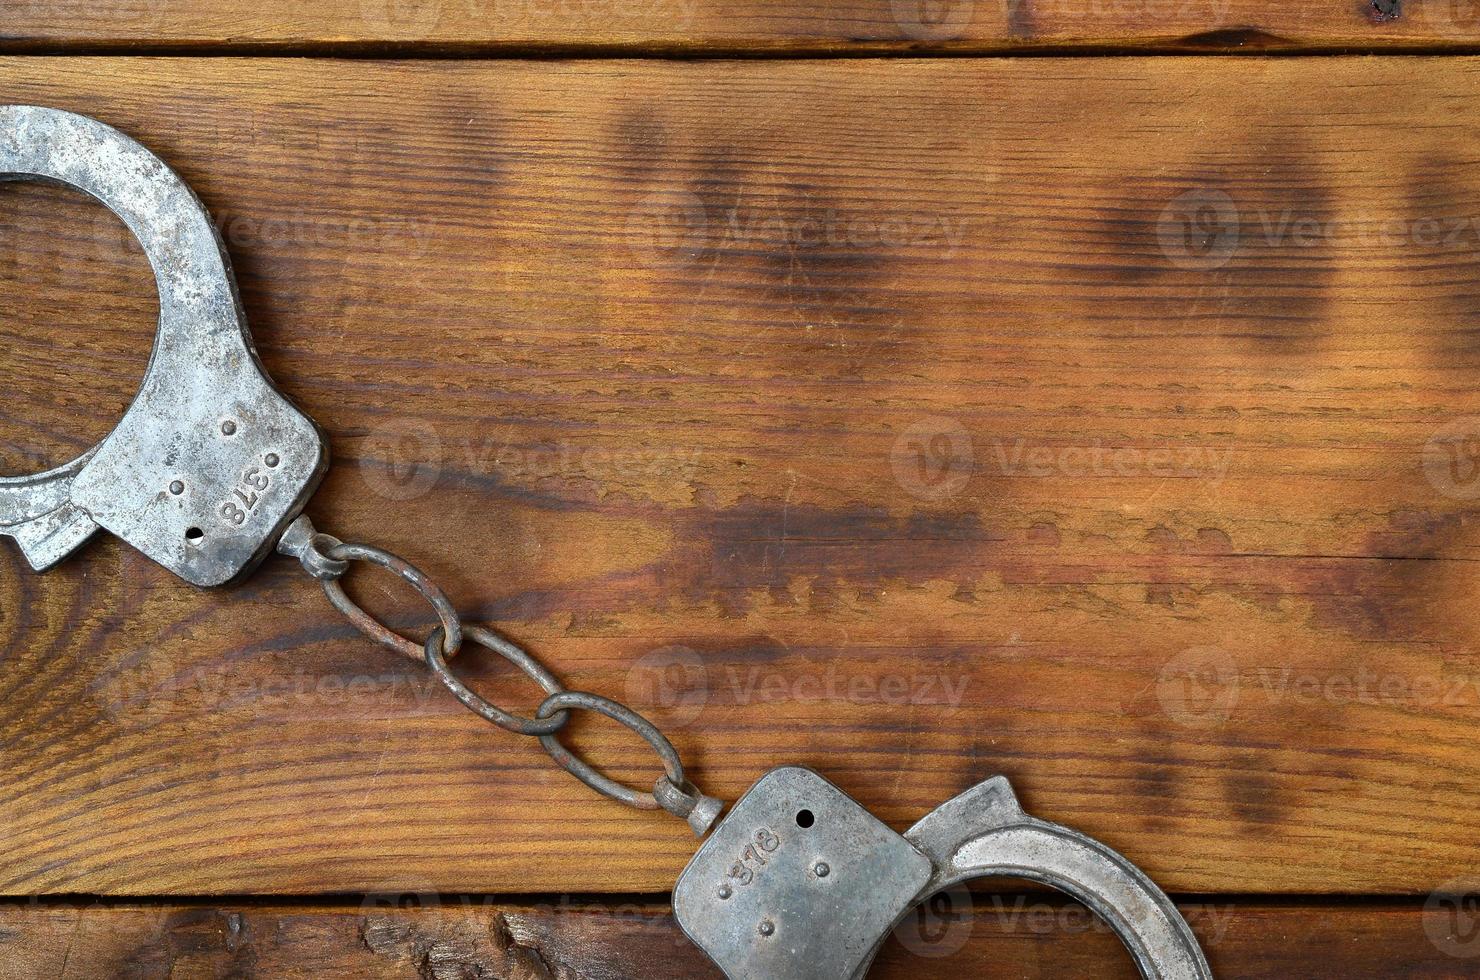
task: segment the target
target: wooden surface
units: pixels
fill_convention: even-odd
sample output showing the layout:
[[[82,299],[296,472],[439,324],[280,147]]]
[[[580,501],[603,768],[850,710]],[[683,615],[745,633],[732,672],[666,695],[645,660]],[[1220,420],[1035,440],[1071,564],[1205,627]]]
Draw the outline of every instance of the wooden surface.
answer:
[[[0,938],[0,979],[51,980],[61,977],[352,977],[379,980],[456,980],[491,976],[504,980],[719,980],[720,974],[683,938],[665,904],[569,897],[542,903],[501,903],[481,898],[400,896],[410,908],[393,908],[390,896],[349,907],[206,905],[24,905],[2,909],[7,931]],[[1473,977],[1473,945],[1448,942],[1440,916],[1409,906],[1355,906],[1333,914],[1324,907],[1209,902],[1181,905],[1219,976],[1275,980],[1339,976],[1368,978]],[[1017,978],[1093,977],[1114,980],[1139,976],[1127,952],[1083,907],[1021,896],[982,896],[976,908],[949,919],[908,922],[868,976],[873,980],[955,976]]]
[[[229,242],[256,341],[272,374],[329,433],[337,464],[309,511],[326,531],[398,550],[441,580],[465,612],[525,640],[570,684],[629,700],[670,732],[704,788],[731,800],[774,764],[814,765],[898,828],[987,775],[1009,774],[1029,811],[1105,839],[1176,894],[1253,896],[1260,925],[1232,975],[1321,975],[1338,949],[1383,975],[1460,975],[1467,961],[1413,922],[1432,890],[1469,892],[1476,855],[1477,620],[1476,317],[1480,63],[1464,58],[596,61],[367,61],[10,57],[0,62],[3,97],[78,109],[116,124],[159,152],[202,194]],[[528,743],[481,723],[413,666],[361,640],[286,561],[275,560],[236,591],[202,593],[106,536],[52,574],[35,577],[8,544],[0,554],[1,895],[275,896],[317,936],[327,957],[361,955],[339,907],[313,911],[312,898],[404,888],[431,893],[664,893],[694,847],[685,827],[593,798]],[[22,474],[73,456],[110,427],[144,369],[155,303],[138,252],[102,210],[53,188],[0,187],[1,469]],[[621,778],[651,782],[648,751],[604,724],[581,720],[575,738]],[[108,938],[81,948],[81,975],[105,975],[124,943],[160,941],[132,912],[91,911]],[[421,634],[431,615],[387,579],[357,571],[353,591],[400,627]],[[488,657],[459,668],[499,701],[528,710],[533,691]],[[1034,941],[1007,955],[1048,975],[1099,954]],[[0,927],[53,950],[64,928],[35,909]]]
[[[1480,9],[1470,0],[1308,0],[1286,4],[1272,0],[830,0],[824,3],[777,0],[361,0],[309,4],[287,0],[14,0],[6,5],[0,50],[194,50],[446,53],[598,52],[703,54],[722,53],[1025,52],[1066,49],[1122,49],[1222,51],[1319,50],[1324,51],[1473,49],[1480,40]]]

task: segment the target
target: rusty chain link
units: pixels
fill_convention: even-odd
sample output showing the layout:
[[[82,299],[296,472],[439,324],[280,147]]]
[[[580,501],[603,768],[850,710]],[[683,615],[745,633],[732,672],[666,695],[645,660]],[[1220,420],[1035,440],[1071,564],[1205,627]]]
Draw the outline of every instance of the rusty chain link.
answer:
[[[697,835],[703,836],[723,810],[723,802],[702,794],[687,778],[676,748],[651,722],[624,704],[595,694],[566,689],[550,671],[526,650],[489,629],[463,624],[444,592],[418,568],[391,552],[365,545],[346,543],[315,530],[305,515],[298,517],[283,535],[278,550],[298,559],[308,573],[319,580],[329,601],[363,635],[416,661],[423,662],[464,706],[503,730],[536,738],[555,762],[587,786],[607,797],[639,809],[666,811],[686,820]],[[566,727],[574,710],[593,711],[619,723],[643,739],[656,753],[664,767],[651,793],[633,789],[603,775],[555,736]],[[431,605],[440,623],[421,645],[390,629],[349,598],[340,582],[354,562],[365,562],[391,571],[407,582]],[[447,661],[464,649],[466,640],[500,655],[541,688],[546,696],[532,718],[510,713],[489,702],[455,676]]]

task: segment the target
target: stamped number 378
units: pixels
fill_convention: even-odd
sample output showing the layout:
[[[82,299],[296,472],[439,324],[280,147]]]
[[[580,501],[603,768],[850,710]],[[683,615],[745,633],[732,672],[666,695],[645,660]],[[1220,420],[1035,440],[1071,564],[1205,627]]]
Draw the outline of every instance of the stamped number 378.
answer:
[[[740,854],[740,859],[730,868],[729,877],[743,886],[751,884],[755,879],[757,874],[768,862],[768,856],[774,853],[781,845],[780,837],[767,828],[763,828],[756,833],[754,842],[747,845]]]
[[[269,475],[254,467],[247,470],[242,474],[239,485],[233,490],[233,498],[221,503],[219,510],[222,517],[233,525],[240,526],[244,524],[261,499],[261,494],[269,488],[271,481]]]

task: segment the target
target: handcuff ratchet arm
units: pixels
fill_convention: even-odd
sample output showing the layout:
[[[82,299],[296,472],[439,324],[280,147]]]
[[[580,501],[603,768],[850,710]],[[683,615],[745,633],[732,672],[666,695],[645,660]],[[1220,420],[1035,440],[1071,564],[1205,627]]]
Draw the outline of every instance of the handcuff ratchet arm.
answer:
[[[1192,930],[1167,895],[1130,861],[1111,848],[1077,831],[1026,815],[1006,777],[996,776],[939,806],[902,835],[931,860],[935,871],[913,905],[966,880],[985,877],[1008,877],[1036,881],[1071,895],[1095,912],[1119,935],[1147,980],[1211,980],[1211,970]],[[853,980],[861,980],[869,968],[866,963]]]

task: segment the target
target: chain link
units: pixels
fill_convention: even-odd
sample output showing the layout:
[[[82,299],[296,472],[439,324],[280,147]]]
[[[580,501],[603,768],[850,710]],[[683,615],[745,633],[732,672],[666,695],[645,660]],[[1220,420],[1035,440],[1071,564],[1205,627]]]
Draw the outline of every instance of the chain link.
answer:
[[[549,696],[536,712],[539,718],[549,718],[576,708],[593,711],[623,725],[646,741],[660,757],[667,782],[680,787],[686,782],[683,766],[676,750],[654,725],[628,707],[605,697],[585,692],[564,691]],[[660,805],[654,793],[635,790],[616,782],[598,771],[563,744],[554,734],[540,736],[540,743],[555,762],[586,785],[607,796],[639,809],[656,810]]]
[[[427,639],[424,650],[425,660],[439,679],[466,707],[490,722],[512,733],[530,736],[552,736],[569,722],[569,712],[561,711],[544,718],[525,718],[502,710],[467,687],[452,673],[442,653],[443,630],[439,625]],[[493,632],[481,627],[463,625],[463,632],[466,639],[499,654],[519,668],[542,688],[548,696],[562,693],[565,689],[551,673],[523,649]]]
[[[443,591],[416,567],[392,553],[368,545],[334,543],[320,555],[331,562],[364,561],[392,571],[413,586],[432,606],[441,623],[442,653],[446,656],[454,656],[462,646],[463,634],[460,619]],[[391,630],[366,612],[347,595],[340,581],[342,572],[337,575],[321,578],[320,582],[331,604],[349,620],[361,633],[380,644],[416,660],[424,660],[423,646]],[[318,540],[316,536],[310,546],[316,554]]]
[[[664,810],[686,820],[697,835],[703,836],[719,816],[724,803],[701,793],[687,778],[677,750],[650,721],[623,704],[595,694],[567,690],[553,674],[523,648],[484,627],[464,625],[443,591],[414,565],[383,549],[348,543],[316,531],[305,515],[290,524],[277,549],[298,559],[309,574],[319,580],[330,602],[363,634],[378,643],[424,663],[461,703],[484,719],[508,731],[537,738],[554,761],[586,785],[612,799],[643,810]],[[633,789],[602,774],[556,737],[577,709],[596,712],[623,725],[643,739],[656,753],[664,768],[651,793]],[[421,645],[387,628],[347,596],[340,581],[354,562],[367,562],[392,571],[413,586],[431,605],[440,623]],[[453,674],[447,662],[463,648],[464,639],[500,655],[536,683],[547,694],[532,718],[506,712],[469,688]]]

